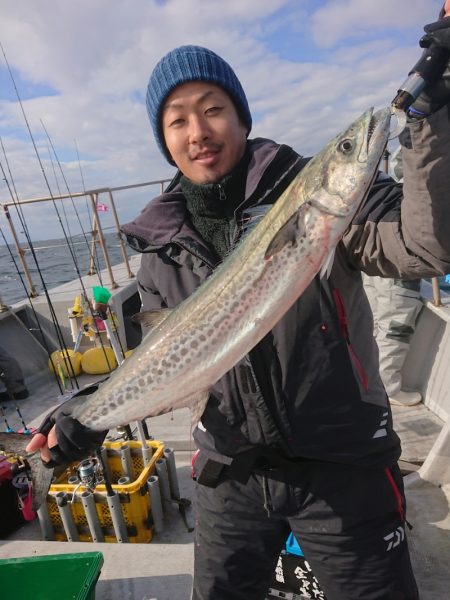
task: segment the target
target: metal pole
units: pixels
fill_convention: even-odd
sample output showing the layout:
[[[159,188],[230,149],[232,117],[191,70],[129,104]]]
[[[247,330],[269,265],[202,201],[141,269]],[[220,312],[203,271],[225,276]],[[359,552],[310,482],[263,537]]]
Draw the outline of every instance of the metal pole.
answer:
[[[118,365],[119,367],[124,361],[124,359],[121,348],[118,342],[114,331],[109,320],[106,311],[100,315],[104,324],[108,339],[109,339]]]
[[[130,448],[126,443],[120,447],[120,451],[122,467],[124,475],[130,478],[131,482],[134,480],[134,476],[133,465],[131,457],[131,452]]]
[[[97,448],[96,455],[100,463],[105,477],[106,497],[112,520],[113,526],[117,541],[120,543],[124,543],[128,542],[128,536],[127,529],[120,503],[120,497],[118,493],[113,490],[111,482],[107,475],[108,471],[107,464],[101,451]]]
[[[137,437],[141,444],[141,451],[145,468],[151,461],[152,453],[152,449],[148,447],[147,442],[144,431],[144,427],[140,421],[136,421],[137,429]]]
[[[157,460],[155,465],[158,478],[163,508],[164,510],[164,503],[170,502],[171,498],[170,486],[169,482],[167,466],[165,458],[161,458]]]
[[[93,210],[93,218],[95,222],[95,226],[98,233],[99,238],[99,242],[101,246],[106,266],[109,274],[111,288],[115,289],[119,287],[115,281],[105,241],[99,218],[97,214],[97,206],[98,194],[90,194]]]
[[[68,502],[68,495],[64,492],[58,492],[56,495],[56,501],[63,525],[65,533],[69,542],[75,542],[79,540],[78,532],[72,516],[70,504]]]
[[[44,502],[37,511],[38,518],[43,538],[47,541],[53,541],[55,540],[53,524],[52,524],[48,510],[47,504],[48,503]]]
[[[120,225],[116,209],[115,204],[111,190],[108,191],[109,194],[112,211],[116,227],[117,232],[117,236],[119,241],[124,262],[126,266],[129,279],[132,278],[136,275],[131,271],[125,245],[121,237],[120,232]]]
[[[173,450],[169,448],[164,448],[164,457],[166,458],[166,462],[171,493],[172,498],[179,500],[180,498],[180,494],[177,474],[176,469],[175,459],[175,455]]]
[[[147,480],[147,485],[149,490],[150,500],[150,507],[152,515],[155,532],[160,533],[164,528],[163,509],[162,507],[161,496],[158,478],[157,476],[152,476]]]
[[[39,295],[34,286],[31,275],[26,262],[25,257],[25,252],[22,248],[19,242],[17,234],[15,229],[7,206],[3,206],[5,215],[10,227],[11,232],[13,237],[17,252],[23,268],[25,276],[27,280],[29,289],[29,294],[31,298],[37,297]]]
[[[121,543],[128,543],[128,535],[126,526],[120,503],[120,498],[118,493],[114,492],[114,496],[107,495],[107,502],[110,510],[111,518],[112,518],[114,531],[118,542]]]
[[[433,296],[433,304],[437,307],[442,306],[441,297],[441,291],[439,285],[439,278],[434,276],[431,280],[432,284]]]
[[[104,542],[104,536],[101,527],[96,507],[94,495],[90,491],[86,491],[81,494],[81,499],[84,510],[93,542]]]
[[[96,248],[97,241],[96,237],[97,235],[96,218],[95,213],[96,209],[94,209],[94,213],[92,218],[91,233],[91,242],[90,261],[88,275],[93,275],[97,273],[97,269],[95,264]]]

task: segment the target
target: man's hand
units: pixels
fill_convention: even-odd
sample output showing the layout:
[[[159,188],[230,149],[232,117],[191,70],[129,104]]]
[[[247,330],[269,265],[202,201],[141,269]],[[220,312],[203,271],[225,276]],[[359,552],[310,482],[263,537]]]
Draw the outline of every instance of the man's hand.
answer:
[[[56,428],[54,425],[46,437],[43,433],[36,433],[31,440],[27,446],[25,450],[29,453],[33,453],[40,449],[41,458],[44,463],[48,463],[52,460],[51,454],[49,449],[57,445]]]
[[[423,118],[437,111],[445,105],[450,103],[450,61],[449,61],[441,77],[433,84],[425,89],[411,106],[410,115],[414,118]],[[429,24],[424,27],[425,32],[429,42],[440,48],[450,56],[450,0],[446,0],[438,21]]]
[[[48,468],[58,465],[64,465],[77,460],[81,460],[86,457],[103,443],[107,431],[95,431],[88,428],[72,417],[73,409],[86,401],[86,395],[95,392],[98,386],[94,385],[89,389],[84,389],[69,400],[63,403],[49,413],[41,424],[37,432],[26,448],[29,453],[40,450],[41,458]]]

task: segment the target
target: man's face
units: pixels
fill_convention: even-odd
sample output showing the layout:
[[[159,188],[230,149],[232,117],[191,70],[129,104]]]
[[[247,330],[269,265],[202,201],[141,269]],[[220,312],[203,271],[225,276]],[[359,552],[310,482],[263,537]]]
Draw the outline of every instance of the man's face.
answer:
[[[244,154],[246,143],[246,128],[241,122],[233,102],[225,91],[213,84],[205,82],[190,82],[178,86],[168,97],[162,110],[162,126],[165,142],[172,159],[183,174],[193,182],[199,184],[216,183],[232,170]]]

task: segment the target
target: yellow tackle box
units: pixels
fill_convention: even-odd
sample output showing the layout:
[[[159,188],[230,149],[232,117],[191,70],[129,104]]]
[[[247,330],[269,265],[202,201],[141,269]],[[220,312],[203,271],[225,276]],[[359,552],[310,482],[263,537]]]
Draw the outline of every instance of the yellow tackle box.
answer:
[[[152,456],[149,464],[145,467],[142,452],[142,444],[138,441],[103,442],[106,449],[108,466],[111,476],[113,490],[119,494],[120,504],[126,525],[129,542],[140,543],[150,542],[153,535],[153,529],[151,513],[151,502],[147,482],[150,477],[154,474],[156,461],[163,457],[164,447],[163,441],[147,440],[147,446],[152,449]],[[79,541],[92,541],[92,536],[89,529],[85,511],[81,502],[80,495],[87,489],[82,485],[68,483],[69,479],[76,474],[78,462],[71,465],[51,484],[47,498],[47,507],[56,540],[61,541],[67,540],[57,503],[56,497],[58,493],[63,492],[72,495],[76,491],[74,501],[69,503],[71,514],[79,536]],[[94,491],[95,507],[105,542],[117,542],[113,527],[113,523],[106,497],[106,488],[105,484],[98,484]],[[123,470],[120,449],[125,444],[129,447],[133,467],[134,479],[128,483],[121,484],[117,483],[125,474]]]

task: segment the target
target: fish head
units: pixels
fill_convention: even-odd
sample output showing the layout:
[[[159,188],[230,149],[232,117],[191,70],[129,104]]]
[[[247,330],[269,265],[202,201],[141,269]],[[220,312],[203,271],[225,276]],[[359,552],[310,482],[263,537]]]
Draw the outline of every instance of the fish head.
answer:
[[[377,171],[378,166],[385,150],[388,139],[391,114],[389,109],[385,108],[374,113],[373,109],[367,110],[347,128],[333,139],[309,164],[313,172],[308,178],[306,190],[308,196],[314,198],[314,204],[319,205],[321,209],[334,215],[345,217],[349,215],[353,215],[368,191]]]

